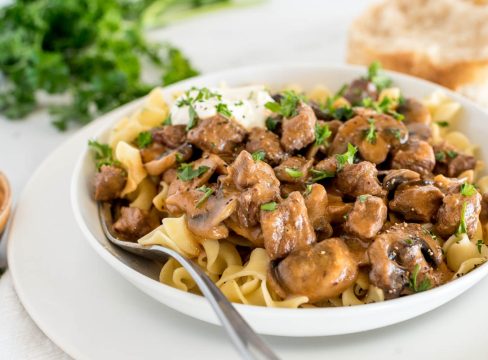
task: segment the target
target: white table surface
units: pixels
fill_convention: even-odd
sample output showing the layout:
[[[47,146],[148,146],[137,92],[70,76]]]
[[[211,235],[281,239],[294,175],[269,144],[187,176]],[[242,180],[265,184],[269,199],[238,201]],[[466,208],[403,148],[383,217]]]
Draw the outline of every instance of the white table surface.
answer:
[[[156,41],[171,41],[185,52],[201,72],[207,72],[245,65],[278,62],[312,62],[335,63],[344,62],[347,29],[349,22],[374,0],[301,0],[273,0],[252,7],[226,10],[194,18],[151,33],[150,38]],[[0,171],[7,173],[12,186],[15,200],[36,168],[49,153],[78,129],[73,128],[62,134],[51,126],[48,114],[41,109],[24,120],[10,121],[0,116]],[[0,359],[64,359],[68,357],[39,330],[22,307],[13,289],[11,276],[8,271],[0,278]]]

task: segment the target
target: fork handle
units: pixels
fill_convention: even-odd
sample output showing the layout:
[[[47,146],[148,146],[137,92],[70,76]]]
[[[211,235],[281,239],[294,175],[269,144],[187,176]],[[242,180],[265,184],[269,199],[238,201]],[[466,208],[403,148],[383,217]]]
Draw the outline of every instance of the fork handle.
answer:
[[[223,325],[230,337],[232,342],[243,359],[250,360],[277,360],[279,359],[259,335],[258,336],[246,321],[242,317],[220,290],[201,268],[191,260],[187,259],[174,250],[157,245],[153,245],[149,248],[171,256],[180,263],[191,276],[196,283],[203,294],[207,299]]]

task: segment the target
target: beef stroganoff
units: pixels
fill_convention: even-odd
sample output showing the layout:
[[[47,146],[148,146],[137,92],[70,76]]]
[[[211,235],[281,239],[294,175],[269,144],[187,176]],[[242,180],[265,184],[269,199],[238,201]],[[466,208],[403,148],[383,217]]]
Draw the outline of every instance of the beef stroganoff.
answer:
[[[482,163],[475,158],[475,148],[461,131],[451,131],[463,109],[440,91],[424,99],[405,98],[375,62],[366,75],[345,85],[335,95],[321,85],[307,92],[296,86],[271,90],[259,85],[236,88],[191,88],[166,101],[160,88],[152,90],[140,110],[116,124],[111,130],[106,144],[93,140],[88,144],[93,150],[97,171],[93,180],[95,201],[111,202],[115,221],[112,229],[122,239],[147,245],[158,244],[169,247],[196,261],[231,301],[246,304],[277,307],[347,306],[381,301],[425,291],[455,279],[485,262],[488,255],[488,177],[478,178]],[[175,260],[171,259],[161,266],[160,281],[181,290],[198,293],[197,285]]]

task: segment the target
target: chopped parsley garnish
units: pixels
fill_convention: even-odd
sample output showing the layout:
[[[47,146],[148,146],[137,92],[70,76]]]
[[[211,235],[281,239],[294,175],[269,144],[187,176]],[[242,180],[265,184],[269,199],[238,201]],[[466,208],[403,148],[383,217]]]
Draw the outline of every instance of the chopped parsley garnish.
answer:
[[[184,160],[183,155],[181,153],[177,152],[175,154],[176,161],[179,163],[182,163]]]
[[[476,244],[478,252],[481,254],[482,245],[484,245],[484,241],[482,240],[477,240],[477,243]]]
[[[391,107],[393,100],[385,96],[380,102],[377,102],[372,99],[368,97],[363,99],[361,103],[364,107],[372,109],[376,112],[380,114],[385,114],[389,115],[393,117],[399,121],[404,121],[404,115],[397,112],[391,109]]]
[[[311,184],[307,184],[306,186],[306,190],[304,194],[306,196],[310,194],[312,190],[312,186]]]
[[[254,161],[263,161],[265,159],[266,153],[264,150],[259,150],[253,153],[252,152],[252,157]]]
[[[415,292],[420,292],[425,291],[431,288],[433,286],[428,278],[423,279],[419,284],[418,281],[418,275],[420,271],[420,265],[416,264],[409,280],[409,285],[411,289]]]
[[[437,161],[444,162],[446,160],[446,156],[444,152],[440,151],[435,153],[435,158]]]
[[[277,203],[273,201],[274,202],[269,202],[261,205],[260,208],[261,210],[266,211],[274,211],[276,209],[277,205]]]
[[[409,245],[413,245],[413,240],[411,238],[407,238],[406,240],[405,238],[405,242]]]
[[[331,110],[330,113],[333,117],[334,118],[339,120],[344,121],[348,120],[354,116],[354,112],[351,106],[344,106],[343,107],[339,107]]]
[[[151,144],[153,140],[152,137],[152,133],[149,131],[145,131],[140,133],[139,133],[135,141],[138,147],[142,149],[147,147]]]
[[[268,117],[265,122],[266,128],[270,131],[274,131],[276,128],[278,124],[278,120],[274,118],[270,117]]]
[[[266,102],[265,107],[273,112],[281,115],[286,118],[292,117],[298,115],[297,108],[298,104],[303,100],[303,96],[296,94],[296,92],[289,90],[283,92],[279,103],[277,102]]]
[[[106,144],[102,144],[94,140],[89,140],[88,143],[90,149],[94,152],[95,158],[95,162],[98,172],[103,165],[112,166],[118,166],[121,164],[116,160],[114,160],[112,150],[110,146]]]
[[[180,180],[184,181],[188,181],[200,176],[206,172],[210,168],[207,166],[200,166],[196,169],[193,169],[193,165],[191,164],[181,164],[177,172],[177,175]]]
[[[460,222],[458,227],[456,231],[456,235],[466,234],[467,233],[466,214],[467,206],[467,202],[463,202],[463,203],[460,216]]]
[[[299,178],[304,176],[303,172],[295,168],[287,168],[289,167],[285,168],[285,171],[290,177],[295,178]]]
[[[189,95],[191,91],[198,91],[196,98],[195,96],[195,101],[199,101],[200,102],[207,100],[214,97],[218,99],[219,101],[222,97],[222,95],[211,91],[207,88],[205,87],[199,88],[193,87],[188,91],[186,93],[188,97],[190,97]]]
[[[368,72],[367,79],[373,83],[376,87],[378,91],[379,92],[384,89],[389,87],[392,83],[392,81],[387,75],[383,73],[381,63],[377,61],[373,61],[368,68]]]
[[[228,118],[229,118],[232,116],[232,112],[229,109],[226,103],[220,103],[216,105],[216,111],[220,114]]]
[[[401,130],[393,128],[388,128],[387,131],[391,133],[396,138],[394,139],[400,140],[402,139],[402,135]]]
[[[312,181],[315,182],[319,181],[326,178],[333,178],[335,175],[335,173],[329,171],[323,170],[311,169],[310,172],[312,175]]]
[[[458,153],[457,152],[452,150],[447,150],[449,151],[446,151],[448,157],[452,159],[456,158],[458,155]]]
[[[204,185],[198,188],[197,189],[197,190],[204,193],[202,197],[200,198],[196,204],[196,207],[199,208],[203,205],[208,198],[213,194],[214,190]]]
[[[172,118],[170,113],[165,120],[164,120],[162,124],[163,126],[172,125]]]
[[[365,138],[366,141],[372,144],[376,143],[377,135],[377,133],[375,125],[375,120],[371,118],[371,119],[368,120],[369,125],[369,129],[366,131]]]
[[[471,196],[477,193],[475,186],[466,182],[462,184],[460,192],[463,196]]]
[[[316,124],[315,129],[315,145],[317,146],[324,145],[328,145],[327,140],[332,134],[327,124],[322,125],[318,124]]]
[[[186,130],[189,130],[196,126],[197,114],[195,109],[194,109],[193,105],[189,105],[189,122],[186,128]]]
[[[239,102],[234,103],[234,106],[242,106],[244,104],[242,100],[237,101]]]
[[[367,202],[366,201],[369,196],[370,195],[365,194],[364,195],[360,195],[358,198],[358,199],[360,202],[361,203]]]
[[[436,121],[436,124],[440,127],[447,127],[449,126],[449,122],[447,121]]]
[[[342,169],[346,164],[353,164],[355,155],[357,152],[357,148],[353,145],[350,143],[348,143],[348,149],[344,154],[340,154],[336,155],[337,165],[338,171]]]

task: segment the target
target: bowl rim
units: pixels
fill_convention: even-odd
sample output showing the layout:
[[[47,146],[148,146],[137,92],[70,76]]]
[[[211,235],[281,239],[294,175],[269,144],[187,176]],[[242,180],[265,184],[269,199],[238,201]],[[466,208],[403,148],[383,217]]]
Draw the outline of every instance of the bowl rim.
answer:
[[[370,311],[379,312],[396,309],[409,304],[413,305],[423,303],[436,294],[441,297],[450,293],[462,283],[473,285],[488,273],[488,261],[487,261],[461,277],[435,288],[425,291],[402,297],[387,300],[380,302],[363,304],[354,306],[304,308],[290,308],[270,307],[233,303],[235,307],[244,313],[259,315],[264,311],[270,316],[286,316],[290,319],[294,317],[307,317],[312,318],[320,314],[338,318],[353,316],[366,310]],[[177,289],[145,276],[119,260],[103,247],[88,227],[83,218],[78,200],[78,188],[80,190],[81,172],[85,158],[90,155],[86,146],[79,154],[71,179],[70,188],[71,205],[76,221],[90,244],[109,264],[126,277],[147,287],[162,286],[169,295],[177,297],[184,297],[187,301],[201,303],[207,300],[202,296]],[[301,69],[329,71],[337,70],[348,71],[352,74],[363,74],[366,68],[365,66],[346,64],[331,64],[312,62],[277,62],[225,69],[215,72],[206,73],[162,88],[166,92],[170,92],[177,88],[183,87],[199,81],[203,81],[207,78],[233,76],[237,73],[280,69],[286,71],[296,71]],[[469,99],[445,87],[417,77],[389,70],[384,71],[394,79],[401,79],[416,83],[417,86],[428,87],[433,91],[441,90],[464,106],[472,108],[488,117],[488,113],[480,106]],[[112,118],[119,114],[123,115],[134,109],[145,99],[147,95],[111,111],[98,118],[96,122],[102,122],[108,118]],[[106,133],[117,120],[113,119],[97,130],[91,138],[97,138]]]

